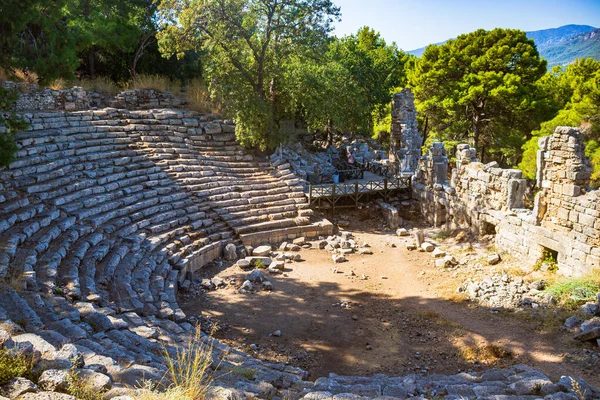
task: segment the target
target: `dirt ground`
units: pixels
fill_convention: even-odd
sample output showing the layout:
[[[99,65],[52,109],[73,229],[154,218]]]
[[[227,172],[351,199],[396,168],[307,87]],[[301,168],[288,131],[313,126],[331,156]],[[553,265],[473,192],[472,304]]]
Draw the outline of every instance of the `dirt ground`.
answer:
[[[269,361],[290,363],[308,370],[312,380],[332,372],[345,375],[432,373],[449,374],[524,363],[538,368],[554,379],[566,374],[582,377],[595,386],[600,386],[600,375],[584,362],[568,357],[570,353],[583,351],[586,346],[575,343],[570,333],[561,331],[539,332],[539,324],[504,313],[498,314],[452,295],[459,282],[471,273],[466,271],[449,271],[435,268],[430,254],[406,250],[404,238],[377,229],[377,219],[366,220],[354,219],[346,230],[351,232],[358,243],[369,243],[373,255],[348,255],[348,262],[335,265],[340,269],[334,273],[331,253],[325,250],[303,249],[300,253],[304,261],[287,264],[284,275],[268,276],[275,289],[251,294],[238,294],[236,284],[204,293],[200,298],[181,300],[180,305],[187,315],[202,315],[216,321],[221,329],[214,335],[227,344]],[[240,284],[247,273],[236,266],[215,266],[202,272],[205,277],[218,276],[226,280],[235,279]],[[281,337],[271,335],[276,330],[281,330]]]

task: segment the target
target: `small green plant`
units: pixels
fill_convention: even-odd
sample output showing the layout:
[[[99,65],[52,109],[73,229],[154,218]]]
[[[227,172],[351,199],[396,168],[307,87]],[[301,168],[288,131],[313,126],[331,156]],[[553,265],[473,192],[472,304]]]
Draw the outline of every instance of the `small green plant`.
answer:
[[[79,373],[73,368],[69,373],[67,378],[68,386],[68,393],[80,400],[103,400],[105,390],[98,390],[92,386],[89,382],[79,376]]]
[[[554,272],[558,271],[558,263],[556,257],[556,253],[550,250],[546,249],[543,252],[542,257],[533,267],[533,271],[538,271],[543,269],[550,272]]]
[[[243,377],[249,380],[254,380],[256,377],[257,372],[255,369],[246,367],[237,366],[230,368],[229,372],[232,374],[238,375]]]
[[[557,302],[563,307],[571,309],[576,309],[582,304],[588,301],[592,301],[596,298],[596,294],[600,291],[600,269],[596,268],[591,272],[580,277],[561,277],[550,281],[546,291],[556,298]]]
[[[255,268],[260,269],[265,269],[266,267],[263,261],[261,260],[256,260],[255,263]]]
[[[22,377],[30,379],[34,379],[33,366],[33,358],[20,352],[17,352],[13,350],[1,349],[0,352],[0,386],[4,385],[13,378],[18,377]]]
[[[454,232],[452,230],[448,229],[444,229],[434,235],[433,238],[437,240],[444,240],[452,236],[453,236]]]

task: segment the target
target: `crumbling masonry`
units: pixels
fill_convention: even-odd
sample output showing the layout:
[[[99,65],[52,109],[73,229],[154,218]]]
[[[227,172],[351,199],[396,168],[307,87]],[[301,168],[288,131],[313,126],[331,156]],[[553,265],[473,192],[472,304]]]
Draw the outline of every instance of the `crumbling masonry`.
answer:
[[[526,203],[527,181],[522,176],[522,171],[515,169],[503,169],[495,162],[483,164],[476,159],[476,150],[465,144],[458,145],[456,151],[456,165],[452,169],[450,182],[447,182],[449,162],[443,143],[432,143],[426,156],[420,156],[421,138],[417,130],[413,96],[408,88],[394,95],[393,101],[390,161],[404,171],[415,171],[413,179],[413,198],[417,199],[424,219],[437,226],[468,229],[481,234],[495,234],[497,248],[523,260],[523,265],[532,266],[542,258],[545,252],[550,252],[557,257],[559,271],[566,275],[580,275],[600,265],[600,192],[589,189],[591,170],[590,162],[585,157],[581,134],[577,128],[559,127],[551,136],[540,139],[537,161],[537,186],[540,190],[532,200]],[[525,203],[534,204],[533,210],[526,208]]]
[[[476,151],[467,145],[458,145],[456,164],[449,183],[445,181],[448,159],[441,143],[433,143],[428,156],[421,157],[418,168],[413,179],[413,190],[415,198],[419,199],[421,210],[425,218],[433,224],[450,228],[467,228],[482,233],[495,233],[498,248],[524,261],[523,265],[533,265],[542,258],[545,251],[549,251],[556,255],[560,272],[567,275],[580,275],[600,265],[600,192],[588,189],[591,167],[584,156],[581,134],[578,129],[567,127],[558,127],[552,135],[539,140],[537,183],[541,189],[535,197],[533,209],[524,208],[526,182],[520,170],[499,168],[497,163],[481,164],[475,157]]]
[[[412,172],[417,168],[419,156],[421,155],[422,138],[418,132],[416,116],[417,114],[414,104],[414,97],[410,89],[406,88],[393,96],[392,117],[390,144],[390,162],[392,167],[395,172]]]

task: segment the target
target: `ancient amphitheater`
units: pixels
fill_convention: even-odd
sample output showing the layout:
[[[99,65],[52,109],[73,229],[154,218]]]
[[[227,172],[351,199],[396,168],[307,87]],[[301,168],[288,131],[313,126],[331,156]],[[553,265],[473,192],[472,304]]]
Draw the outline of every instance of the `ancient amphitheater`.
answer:
[[[316,218],[308,207],[301,184],[285,163],[275,168],[245,152],[236,142],[233,123],[181,109],[174,98],[146,91],[124,92],[115,99],[101,100],[77,89],[58,91],[25,90],[17,106],[31,128],[17,134],[17,160],[0,173],[0,347],[37,354],[38,368],[45,371],[47,382],[39,387],[21,378],[0,389],[0,395],[11,398],[34,399],[68,399],[73,397],[48,391],[59,390],[51,378],[75,366],[99,390],[106,390],[105,398],[127,398],[135,386],[146,380],[162,380],[166,370],[163,348],[173,354],[194,335],[194,326],[178,306],[177,291],[188,275],[222,254],[226,245],[233,244],[241,256],[246,246],[295,238],[326,236],[334,232],[330,222]],[[537,370],[524,365],[477,374],[349,377],[333,375],[308,382],[306,371],[288,365],[263,362],[202,335],[202,341],[214,343],[213,358],[220,361],[209,398],[236,399],[257,398],[354,399],[369,398],[390,399],[420,398],[471,399],[561,399],[598,398],[597,393],[583,382],[566,377],[553,382]],[[257,374],[248,378],[242,369],[251,367]]]

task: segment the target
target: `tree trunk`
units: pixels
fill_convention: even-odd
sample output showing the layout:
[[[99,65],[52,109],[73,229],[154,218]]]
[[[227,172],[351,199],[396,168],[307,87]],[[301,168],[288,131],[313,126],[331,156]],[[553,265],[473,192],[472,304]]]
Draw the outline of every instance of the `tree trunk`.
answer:
[[[95,64],[94,51],[93,47],[91,47],[88,54],[89,70],[88,69],[90,77],[90,78],[94,78],[95,72]]]
[[[328,119],[327,124],[327,140],[328,146],[332,146],[333,142],[333,123],[331,119]]]
[[[271,114],[273,134],[274,133],[278,132],[279,128],[278,109],[277,105],[276,86],[276,78],[272,78],[270,82],[269,88],[271,103]]]

